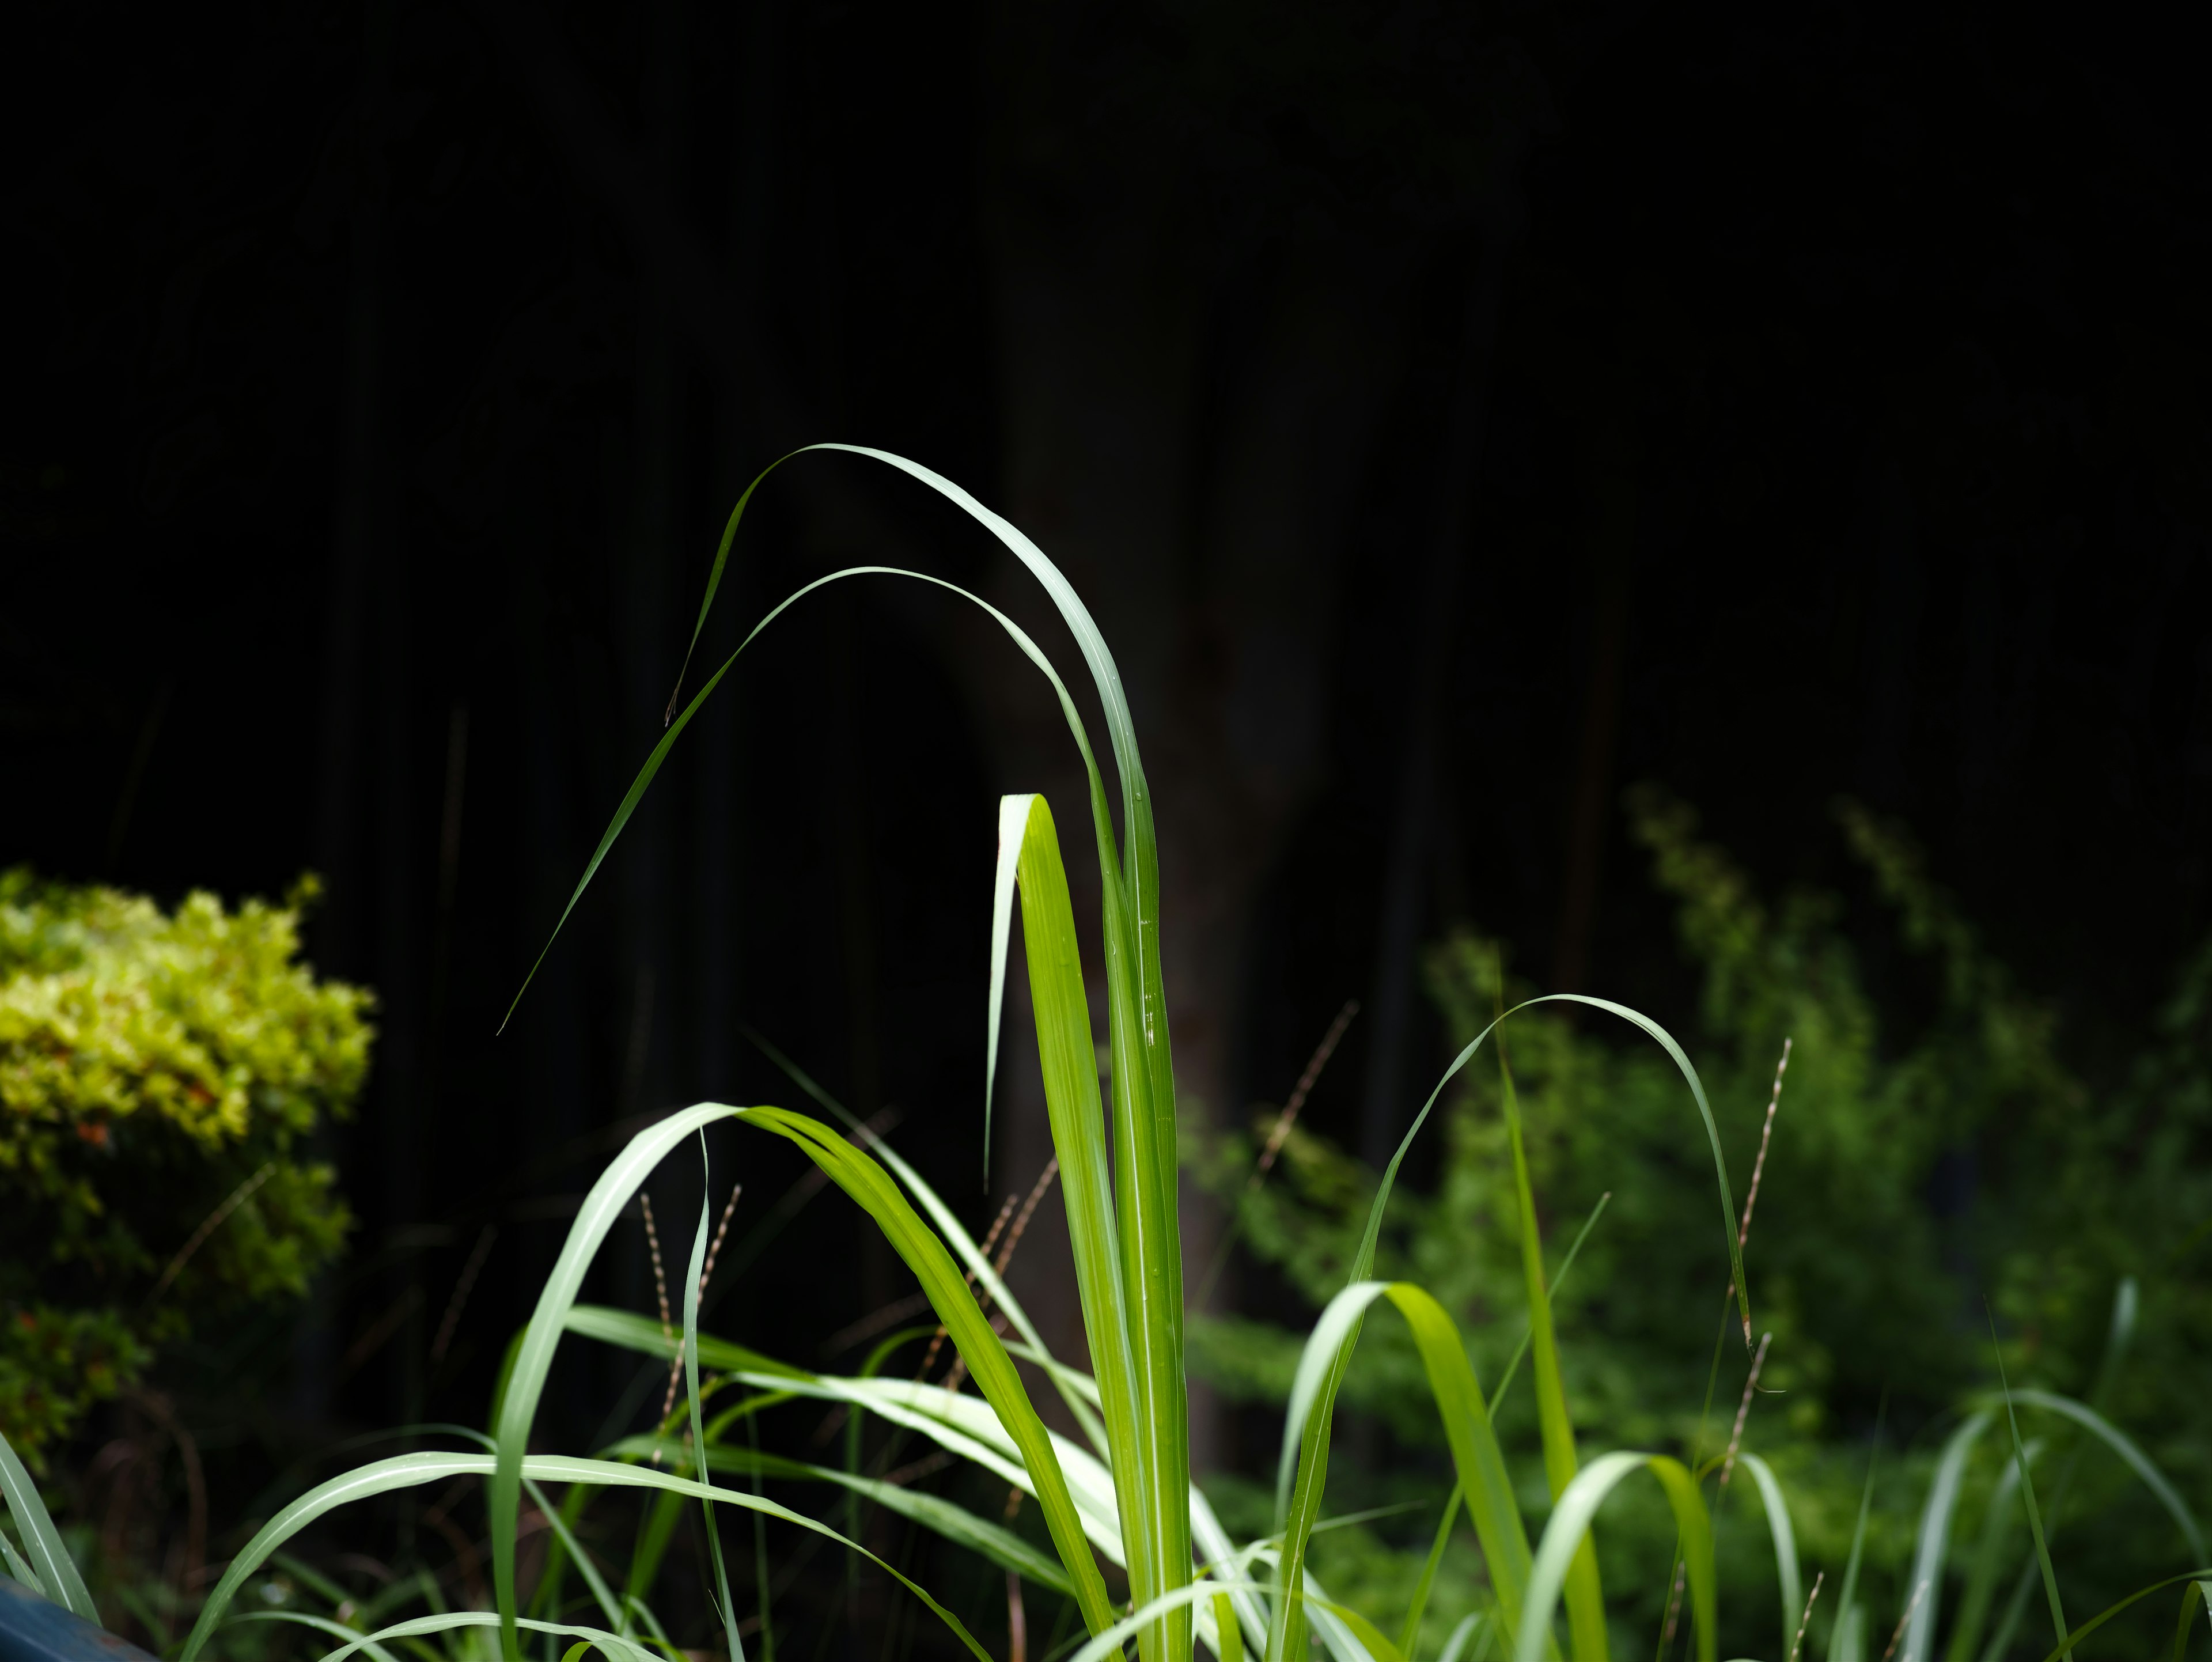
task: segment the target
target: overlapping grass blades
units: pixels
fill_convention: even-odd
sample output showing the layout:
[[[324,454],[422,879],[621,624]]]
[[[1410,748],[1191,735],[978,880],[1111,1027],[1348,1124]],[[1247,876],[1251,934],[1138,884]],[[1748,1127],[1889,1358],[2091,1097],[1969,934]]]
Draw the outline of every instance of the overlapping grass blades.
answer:
[[[1012,895],[1019,893],[1048,1106],[1061,1168],[1105,1446],[1135,1609],[1160,1611],[1139,1634],[1145,1662],[1187,1662],[1193,1601],[1176,1596],[1193,1571],[1172,1062],[1160,980],[1158,860],[1151,803],[1117,668],[1090,614],[1063,575],[1018,529],[945,479],[900,457],[854,446],[813,447],[867,455],[925,484],[988,528],[1039,580],[1075,638],[1102,703],[1121,788],[1122,841],[1118,847],[1103,781],[1073,697],[1046,656],[1008,617],[972,594],[1052,685],[1085,767],[1101,881],[1113,1149],[1109,1158],[1083,980],[1051,813],[1039,797],[1011,797],[1002,807],[988,1006],[986,1116],[994,1084]],[[1304,1445],[1277,1565],[1266,1662],[1285,1662],[1306,1608],[1302,1568],[1325,1478],[1328,1422],[1357,1327],[1356,1316],[1328,1365],[1310,1415],[1286,1434],[1285,1451]],[[1520,1164],[1534,1341],[1548,1476],[1558,1495],[1576,1470],[1523,1161]],[[760,630],[813,587],[865,571],[911,576],[966,594],[937,579],[872,566],[835,573],[804,587],[763,619],[681,710],[625,795],[568,904],[573,910],[684,728]],[[1750,1313],[1724,1161],[1704,1090],[1680,1045],[1649,1019],[1602,1000],[1577,998],[1639,1026],[1666,1048],[1690,1085],[1711,1146],[1731,1275],[1747,1342]],[[1568,1592],[1577,1662],[1602,1662],[1606,1642],[1594,1555],[1578,1545]],[[1466,1491],[1487,1553],[1512,1554],[1491,1475]],[[725,528],[691,639],[696,651],[745,508],[774,466],[749,485]],[[1433,1093],[1384,1178],[1352,1281],[1365,1280],[1392,1179],[1437,1097]],[[1449,1081],[1483,1043],[1479,1037],[1444,1075]],[[1479,1440],[1468,1442],[1471,1477],[1478,1468]],[[1096,1635],[1101,1625],[1086,1598],[1085,1616]],[[1085,1567],[1069,1564],[1079,1586]]]
[[[10,1571],[27,1586],[85,1620],[97,1622],[99,1617],[89,1593],[38,1492],[34,1481],[3,1435],[0,1437],[0,1493],[23,1541],[23,1555],[9,1545],[5,1555]]]
[[[1102,1138],[1060,1158],[1068,1190],[1112,1189],[1113,1233],[1096,1218],[1077,1230],[1077,1256],[1115,1260],[1119,1297],[1097,1311],[1086,1286],[1086,1325],[1102,1381],[1101,1404],[1109,1441],[1122,1456],[1115,1462],[1133,1596],[1139,1607],[1188,1581],[1191,1565],[1188,1434],[1173,1071],[1160,970],[1158,858],[1152,807],[1119,672],[1091,615],[1066,579],[1022,532],[948,480],[902,458],[859,446],[808,446],[868,456],[921,481],[985,527],[1037,577],[1078,642],[1104,711],[1121,788],[1122,842],[1118,847],[1103,782],[1073,700],[1043,652],[1003,612],[951,584],[889,568],[854,568],[809,583],[762,620],[674,719],[624,796],[561,917],[558,930],[605,860],[681,732],[752,639],[799,598],[828,582],[867,572],[915,577],[963,594],[991,615],[1054,686],[1085,766],[1100,867],[1115,1148],[1109,1170]],[[1188,1608],[1176,1604],[1139,1637],[1146,1662],[1187,1662],[1192,1627]],[[785,457],[749,484],[726,527],[693,633],[696,650],[746,504]],[[1038,1011],[1041,1050],[1069,1052],[1073,1040]],[[994,1038],[1006,933],[996,929],[992,1001]],[[1024,882],[1024,913],[1055,904]],[[1079,1102],[1054,1117],[1056,1140],[1065,1117],[1074,1130],[1085,1112]],[[1087,1009],[1081,998],[1086,1070],[1091,1068]],[[501,1597],[511,1599],[511,1553]],[[1037,840],[1052,843],[1048,814]],[[1099,1625],[1086,1598],[1085,1621]]]

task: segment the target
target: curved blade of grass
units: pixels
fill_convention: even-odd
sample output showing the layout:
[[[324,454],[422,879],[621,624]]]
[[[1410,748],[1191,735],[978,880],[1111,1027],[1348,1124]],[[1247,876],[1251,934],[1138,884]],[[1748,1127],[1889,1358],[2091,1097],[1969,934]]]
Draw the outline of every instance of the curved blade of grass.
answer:
[[[1018,1448],[1033,1479],[1049,1533],[1073,1580],[1086,1622],[1094,1631],[1112,1621],[1103,1581],[1090,1553],[1060,1460],[1000,1340],[989,1326],[945,1246],[927,1227],[878,1163],[817,1121],[781,1109],[757,1107],[738,1111],[740,1119],[785,1136],[796,1145],[868,1213],[919,1282],[993,1411]]]
[[[1434,1580],[1448,1544],[1453,1525],[1463,1498],[1463,1489],[1455,1482],[1448,1497],[1430,1549],[1409,1604],[1398,1642],[1400,1652],[1409,1659],[1413,1657],[1417,1646],[1420,1622]]]
[[[1126,849],[1118,859],[1103,785],[1077,711],[1049,661],[1006,615],[971,594],[1050,679],[1086,765],[1100,863],[1118,1160],[1114,1172],[1128,1317],[1123,1339],[1132,1354],[1139,1411],[1127,1428],[1109,1426],[1109,1434],[1136,1434],[1143,1454],[1135,1469],[1116,1474],[1146,1501],[1124,1524],[1131,1542],[1133,1586],[1177,1584],[1189,1574],[1188,1517],[1181,1500],[1188,1481],[1173,1073],[1160,969],[1157,842],[1133,728],[1115,665],[1092,618],[1062,575],[1018,529],[944,478],[896,455],[860,446],[809,446],[868,456],[927,485],[996,535],[1044,587],[1075,638],[1099,692],[1121,778]],[[625,796],[562,915],[564,922],[682,730],[735,661],[734,652],[668,728]],[[1165,1641],[1168,1662],[1188,1657],[1190,1618],[1176,1606],[1159,1632],[1141,1641],[1149,1656]],[[737,649],[742,651],[776,615],[815,587],[871,568],[857,568],[809,584],[769,614]],[[709,587],[717,586],[726,548],[758,478],[732,515]]]
[[[1715,1662],[1716,1584],[1710,1519],[1694,1479],[1680,1462],[1661,1456],[1620,1451],[1599,1457],[1581,1470],[1558,1501],[1534,1555],[1522,1614],[1516,1627],[1515,1662],[1540,1662],[1551,1641],[1551,1619],[1575,1557],[1601,1503],[1613,1488],[1638,1470],[1649,1470],[1660,1481],[1673,1511],[1690,1588],[1692,1616],[1698,1662]]]
[[[2203,1567],[2159,1580],[2114,1602],[2103,1610],[2063,1636],[2060,1642],[2042,1658],[2040,1662],[2058,1662],[2089,1635],[2106,1624],[2123,1611],[2152,1594],[2174,1586],[2212,1577],[2212,1567]],[[2203,1592],[2209,1608],[2212,1608],[2212,1592]]]
[[[1781,1651],[1786,1656],[1796,1636],[1804,1605],[1802,1576],[1792,1522],[1782,1486],[1767,1463],[1756,1454],[1747,1450],[1740,1452],[1739,1460],[1750,1472],[1757,1486],[1770,1530],[1777,1563],[1781,1616]]]
[[[628,1311],[580,1304],[570,1307],[562,1324],[567,1330],[610,1344],[674,1361],[684,1354],[681,1336],[664,1332],[657,1321]],[[805,1381],[817,1377],[808,1371],[711,1335],[700,1334],[696,1339],[700,1362],[720,1372]]]
[[[744,1447],[710,1443],[705,1461],[708,1470],[779,1480],[826,1482],[842,1487],[918,1524],[957,1546],[977,1552],[1003,1569],[1011,1570],[1045,1589],[1073,1598],[1075,1585],[1060,1565],[1017,1534],[934,1494]],[[658,1452],[667,1460],[683,1452],[682,1446],[646,1435],[625,1439],[607,1452],[613,1458],[638,1460]]]
[[[1514,1169],[1520,1240],[1534,1357],[1532,1376],[1537,1396],[1542,1448],[1547,1481],[1555,1503],[1576,1476],[1578,1464],[1553,1325],[1516,1088],[1501,1037],[1497,1050],[1503,1104]],[[1573,1652],[1577,1662],[1606,1662],[1607,1641],[1602,1594],[1594,1543],[1585,1538],[1577,1548],[1568,1573],[1565,1590]]]
[[[508,1662],[520,1662],[514,1621],[518,1610],[515,1592],[515,1555],[523,1456],[554,1355],[586,1271],[610,1230],[651,1172],[673,1148],[715,1121],[734,1117],[738,1110],[708,1103],[679,1111],[637,1133],[596,1181],[580,1208],[515,1351],[493,1428],[498,1461],[487,1502],[497,1607],[501,1616],[501,1653]]]
[[[1467,1662],[1483,1662],[1496,1629],[1496,1623],[1489,1621],[1479,1611],[1464,1616],[1449,1636],[1437,1662],[1459,1662],[1480,1631],[1480,1643]]]
[[[1103,1662],[1176,1607],[1186,1610],[1217,1597],[1226,1588],[1254,1592],[1265,1591],[1261,1584],[1252,1582],[1228,1583],[1201,1580],[1162,1594],[1090,1639],[1068,1659],[1068,1662]],[[1310,1592],[1300,1597],[1332,1617],[1355,1645],[1334,1653],[1341,1657],[1347,1653],[1353,1662],[1405,1662],[1395,1647],[1364,1616],[1342,1604]]]
[[[1950,1531],[1966,1461],[1973,1445],[1994,1417],[1986,1408],[1970,1415],[1944,1445],[1923,1506],[1911,1572],[1903,1595],[1908,1611],[1901,1654],[1902,1662],[1926,1662],[1930,1654],[1941,1601],[1942,1574],[1948,1556]]]
[[[325,1653],[318,1662],[340,1662],[358,1651],[369,1649],[374,1641],[409,1638],[468,1628],[495,1628],[499,1624],[495,1612],[459,1610],[415,1618],[357,1637],[340,1648]],[[627,1658],[629,1662],[665,1662],[652,1650],[623,1635],[583,1626],[531,1619],[522,1624],[531,1630],[561,1637],[578,1637],[589,1644],[602,1647],[611,1661]]]
[[[976,1283],[997,1304],[1034,1354],[1024,1356],[1046,1371],[1077,1422],[1098,1452],[1107,1452],[1106,1433],[1097,1414],[1095,1383],[1083,1394],[1087,1377],[1052,1358],[1027,1312],[951,1208],[910,1164],[764,1038],[747,1028],[748,1037],[781,1069],[814,1099],[849,1127],[854,1136],[899,1179]],[[1021,1346],[1009,1345],[1014,1355],[1024,1355]]]
[[[2201,1600],[2207,1610],[2209,1617],[2212,1617],[2212,1582],[2192,1581],[2185,1590],[2177,1619],[2172,1662],[2184,1662],[2193,1608]]]
[[[1367,1308],[1386,1296],[1411,1327],[1452,1453],[1455,1467],[1501,1610],[1517,1622],[1530,1562],[1525,1527],[1485,1403],[1455,1326],[1435,1298],[1413,1284],[1366,1282],[1344,1289],[1323,1310],[1302,1355],[1286,1416],[1284,1462],[1297,1449],[1296,1488],[1283,1505],[1278,1473],[1284,1537],[1276,1579],[1278,1595],[1267,1639],[1269,1662],[1292,1654],[1307,1543],[1317,1522],[1327,1470],[1329,1424],[1334,1403]]]
[[[398,1662],[390,1652],[359,1629],[321,1616],[299,1611],[272,1610],[246,1612],[233,1619],[237,1622],[276,1622],[301,1626],[350,1641],[346,1649],[359,1648],[376,1662]]]
[[[544,1517],[561,1549],[577,1567],[590,1592],[611,1626],[622,1628],[621,1607],[590,1557],[575,1537],[569,1523],[534,1481],[526,1478],[524,1487],[540,1513]],[[643,1592],[642,1586],[633,1591]]]
[[[2077,1400],[2040,1390],[2027,1388],[2008,1393],[2013,1402],[2045,1409],[2075,1421],[2106,1444],[2151,1491],[2174,1521],[2195,1561],[2204,1562],[2211,1556],[2198,1524],[2183,1497],[2136,1443],[2092,1407]]]
[[[88,1622],[99,1624],[98,1611],[27,1469],[3,1435],[0,1434],[0,1488],[43,1595]]]
[[[1636,1026],[1661,1045],[1689,1085],[1705,1129],[1714,1163],[1723,1230],[1747,1348],[1750,1342],[1749,1307],[1732,1194],[1716,1123],[1698,1075],[1679,1044],[1661,1026],[1627,1007],[1590,995],[1563,993],[1539,995],[1506,1010],[1473,1039],[1443,1071],[1389,1161],[1370,1208],[1368,1221],[1346,1282],[1370,1279],[1382,1217],[1400,1166],[1446,1087],[1473,1059],[1482,1045],[1504,1022],[1521,1011],[1546,1002],[1567,1001],[1601,1009]]]
[[[284,1542],[338,1507],[397,1490],[466,1476],[489,1476],[496,1469],[495,1456],[476,1453],[426,1452],[391,1457],[336,1476],[282,1507],[229,1565],[204,1607],[178,1662],[192,1662],[204,1648],[239,1589]],[[761,1496],[709,1486],[696,1479],[618,1462],[567,1456],[532,1455],[525,1461],[525,1476],[543,1482],[581,1483],[661,1490],[757,1511],[851,1548],[886,1570],[937,1614],[981,1662],[993,1660],[955,1617],[904,1574],[823,1524]],[[497,1612],[465,1612],[484,1625],[502,1625]],[[571,1631],[522,1618],[517,1624],[538,1631]],[[391,1629],[371,1637],[395,1636],[402,1629]],[[593,1636],[593,1629],[576,1629],[583,1636]]]

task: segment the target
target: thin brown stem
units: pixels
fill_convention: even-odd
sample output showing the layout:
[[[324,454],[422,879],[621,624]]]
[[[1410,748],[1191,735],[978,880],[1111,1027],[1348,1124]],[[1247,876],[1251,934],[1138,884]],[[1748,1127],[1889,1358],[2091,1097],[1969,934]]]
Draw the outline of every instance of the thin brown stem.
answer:
[[[1270,1133],[1247,1187],[1256,1190],[1267,1175],[1309,1095],[1360,1007],[1357,999],[1350,999],[1342,1007],[1312,1056]]]
[[[1744,1387],[1721,1471],[1719,1488],[1724,1490],[1727,1487],[1738,1456],[1742,1435],[1758,1379],[1772,1337],[1771,1330],[1763,1334]]]
[[[1929,1583],[1923,1579],[1918,1585],[1883,1654],[1881,1662],[1891,1662],[1904,1634],[1928,1588]]]
[[[1825,1570],[1818,1573],[1791,1644],[1786,1662],[1796,1662],[1802,1649],[1814,1606],[1816,1602],[1824,1580]]]

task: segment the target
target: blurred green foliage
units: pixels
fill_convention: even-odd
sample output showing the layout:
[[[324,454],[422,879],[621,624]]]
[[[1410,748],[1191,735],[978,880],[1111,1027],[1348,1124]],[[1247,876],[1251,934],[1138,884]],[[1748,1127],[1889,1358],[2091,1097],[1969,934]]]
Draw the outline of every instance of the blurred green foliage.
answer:
[[[1994,1385],[1992,1311],[2013,1379],[2102,1402],[2189,1495],[2212,1489],[2212,1405],[2197,1383],[2212,1358],[2212,1287],[2201,1274],[2212,1229],[2212,947],[2190,962],[2125,1075],[2094,1089],[2062,1059],[2054,1012],[2019,988],[1928,872],[1907,834],[1846,802],[1837,820],[1889,920],[1879,942],[1900,995],[1876,1001],[1838,896],[1807,890],[1766,898],[1680,803],[1650,788],[1632,794],[1631,815],[1698,983],[1696,1023],[1682,1038],[1710,1092],[1741,1205],[1786,1038],[1791,1047],[1747,1249],[1756,1330],[1774,1335],[1743,1437],[1784,1476],[1807,1573],[1843,1567],[1881,1402],[1891,1431],[1867,1551],[1870,1579],[1900,1582],[1935,1446],[1966,1394]],[[1551,1003],[1507,1021],[1503,1045],[1523,1104],[1540,1221],[1555,1267],[1602,1194],[1612,1198],[1554,1300],[1580,1445],[1714,1454],[1728,1442],[1748,1367],[1733,1314],[1723,1315],[1728,1263],[1694,1108],[1672,1062],[1638,1034],[1588,1008]],[[1483,1054],[1448,1089],[1393,1198],[1376,1273],[1423,1284],[1463,1318],[1482,1387],[1492,1391],[1525,1329],[1526,1300],[1497,1061]],[[1316,1308],[1344,1283],[1376,1178],[1322,1138],[1294,1128],[1266,1185],[1249,1178],[1276,1115],[1262,1109],[1248,1133],[1194,1141],[1187,1153],[1199,1180],[1233,1208],[1242,1244]],[[1343,1398],[1389,1434],[1341,1496],[1344,1507],[1444,1490],[1439,1434],[1413,1348],[1396,1323],[1370,1322]],[[2070,1541],[2058,1516],[2054,1549],[2090,1586],[2126,1592],[2180,1549],[2157,1508],[2113,1459],[2090,1453],[2075,1469],[2068,1509],[2100,1525]],[[1661,1506],[1625,1494],[1600,1529],[1608,1586],[1625,1642],[1652,1642],[1673,1540]],[[1279,1403],[1286,1395],[1304,1333],[1243,1318],[1193,1318],[1193,1368],[1236,1400]],[[1462,931],[1429,952],[1425,979],[1456,1050],[1534,989],[1515,978],[1503,943]],[[1316,1541],[1317,1568],[1334,1592],[1385,1610],[1426,1547],[1433,1507],[1395,1530],[1394,1552],[1361,1529]],[[1721,1508],[1721,1549],[1747,1577],[1771,1562],[1763,1517],[1747,1492]],[[1505,1398],[1500,1434],[1521,1448],[1532,1519],[1548,1510],[1526,1375]],[[2116,1285],[2130,1275],[2142,1283],[2144,1317],[2126,1367],[2097,1381]],[[1971,1478],[1961,1542],[1972,1539],[2002,1458],[1994,1441]],[[1261,1523],[1259,1495],[1223,1497]]]
[[[300,915],[315,891],[306,879],[281,907],[251,900],[230,912],[211,894],[192,893],[172,913],[117,889],[49,883],[21,868],[0,874],[0,1429],[27,1459],[69,1434],[88,1409],[139,1380],[159,1348],[207,1318],[304,1291],[311,1275],[337,1251],[350,1222],[329,1166],[303,1157],[302,1142],[323,1119],[348,1113],[363,1086],[373,1036],[366,991],[316,977],[298,959]]]

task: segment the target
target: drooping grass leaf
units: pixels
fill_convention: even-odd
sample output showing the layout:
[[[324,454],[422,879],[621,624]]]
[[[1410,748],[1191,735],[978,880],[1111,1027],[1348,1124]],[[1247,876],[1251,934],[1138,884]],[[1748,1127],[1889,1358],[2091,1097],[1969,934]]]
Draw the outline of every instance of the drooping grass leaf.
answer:
[[[1509,1622],[1517,1621],[1530,1563],[1525,1525],[1474,1372],[1453,1322],[1432,1296],[1413,1284],[1366,1282],[1347,1288],[1327,1306],[1304,1346],[1286,1414],[1284,1460],[1279,1468],[1279,1505],[1284,1527],[1268,1645],[1269,1661],[1292,1654],[1306,1545],[1316,1525],[1327,1472],[1329,1419],[1366,1311],[1386,1296],[1409,1324],[1447,1436],[1458,1479],[1501,1610]],[[1292,1450],[1296,1450],[1296,1488],[1285,1497],[1279,1485],[1290,1474]]]
[[[498,1467],[495,1455],[432,1452],[398,1456],[363,1465],[325,1482],[281,1508],[230,1563],[202,1610],[178,1662],[195,1662],[241,1586],[284,1542],[339,1506],[405,1488],[467,1476],[491,1477]],[[620,1462],[566,1456],[532,1455],[525,1459],[522,1476],[543,1482],[578,1483],[661,1490],[757,1511],[857,1550],[891,1574],[938,1615],[981,1662],[993,1661],[962,1623],[909,1577],[826,1525],[758,1495],[711,1487],[696,1479]],[[517,1624],[538,1631],[573,1631],[592,1638],[593,1629],[562,1629],[519,1617]],[[495,1612],[465,1612],[482,1624],[504,1628],[501,1615]],[[404,1626],[370,1636],[380,1639],[420,1630]]]
[[[1620,1452],[1601,1456],[1581,1470],[1559,1499],[1535,1553],[1515,1639],[1515,1662],[1540,1662],[1551,1641],[1551,1618],[1573,1562],[1601,1504],[1615,1486],[1638,1470],[1650,1470],[1660,1481],[1674,1514],[1688,1580],[1693,1633],[1698,1662],[1715,1662],[1717,1599],[1711,1522],[1695,1480],[1680,1463],[1663,1456]]]
[[[705,1462],[708,1470],[789,1481],[824,1482],[841,1487],[920,1525],[956,1545],[974,1551],[1049,1591],[1073,1598],[1074,1584],[1061,1566],[1012,1531],[978,1517],[954,1502],[928,1492],[754,1450],[709,1443]],[[611,1457],[627,1459],[644,1458],[657,1451],[672,1460],[681,1449],[664,1439],[640,1436],[624,1440],[608,1451]]]

